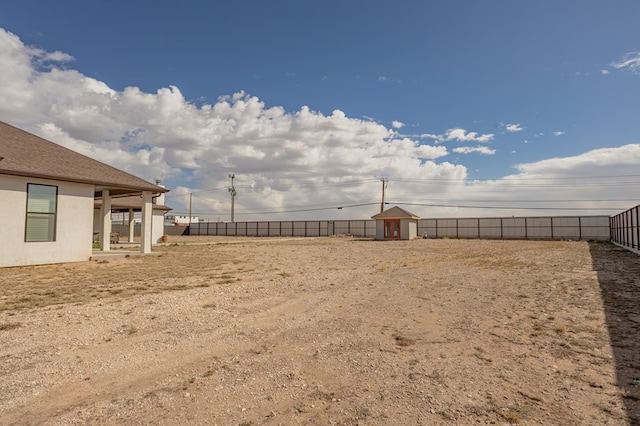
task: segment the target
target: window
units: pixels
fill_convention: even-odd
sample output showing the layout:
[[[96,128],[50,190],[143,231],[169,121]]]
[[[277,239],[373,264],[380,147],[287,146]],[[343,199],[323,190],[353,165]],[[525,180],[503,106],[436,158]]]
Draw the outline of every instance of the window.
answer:
[[[27,184],[27,204],[26,215],[25,242],[55,241],[56,235],[56,224],[57,196],[58,186],[34,184]]]

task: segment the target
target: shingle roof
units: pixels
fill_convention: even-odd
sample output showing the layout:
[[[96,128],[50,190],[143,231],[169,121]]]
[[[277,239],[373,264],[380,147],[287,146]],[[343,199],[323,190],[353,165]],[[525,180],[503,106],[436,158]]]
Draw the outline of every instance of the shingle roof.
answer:
[[[141,191],[168,192],[167,188],[162,188],[135,176],[110,166],[0,121],[0,174],[23,176],[92,184],[98,186],[95,191],[100,191],[104,188],[109,189],[112,195],[131,193]]]
[[[372,219],[404,219],[408,218],[413,219],[419,219],[421,218],[399,207],[395,206],[373,216],[372,215]]]

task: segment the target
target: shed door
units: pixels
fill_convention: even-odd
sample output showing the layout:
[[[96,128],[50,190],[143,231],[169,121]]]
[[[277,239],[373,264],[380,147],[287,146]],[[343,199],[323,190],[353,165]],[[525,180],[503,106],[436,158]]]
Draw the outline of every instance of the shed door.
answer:
[[[400,219],[393,219],[391,220],[384,220],[384,239],[400,239]]]

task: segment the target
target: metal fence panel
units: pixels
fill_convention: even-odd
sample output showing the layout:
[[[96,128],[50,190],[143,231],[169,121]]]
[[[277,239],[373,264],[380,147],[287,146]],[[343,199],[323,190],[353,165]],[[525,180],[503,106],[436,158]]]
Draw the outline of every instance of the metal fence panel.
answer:
[[[269,234],[269,222],[257,222],[256,224],[257,228],[256,232],[256,236],[268,236]]]
[[[456,221],[457,225],[457,232],[458,238],[479,238],[479,221],[476,217],[472,219],[467,218],[463,219],[459,219]]]
[[[581,225],[579,217],[552,217],[553,228],[552,230],[554,239],[581,239]]]
[[[333,223],[334,229],[334,233],[335,235],[348,234],[350,233],[350,222],[348,221],[334,221]]]
[[[257,236],[258,234],[258,223],[256,222],[247,222],[246,225],[246,235],[249,236]]]
[[[512,217],[510,218],[502,218],[502,238],[507,239],[526,239],[527,237],[526,219],[520,217],[516,218]]]
[[[294,221],[292,224],[292,235],[294,236],[303,237],[308,236],[306,230],[307,232],[307,221]]]
[[[306,227],[305,236],[310,237],[317,237],[322,236],[324,231],[323,230],[322,224],[324,224],[320,221],[305,221]]]
[[[203,235],[201,234],[202,230],[202,224],[198,223],[194,223],[196,224],[191,224],[189,227],[189,235]]]
[[[318,223],[319,235],[317,236],[326,236],[333,235],[332,229],[330,226],[330,222],[326,221],[319,221]]]
[[[640,225],[639,221],[640,217],[640,204],[611,218],[610,225],[611,239],[616,243],[635,250],[640,250]]]
[[[527,218],[527,226],[533,228],[542,227],[546,227],[550,228],[551,226],[551,218],[549,217],[530,217],[532,218]]]
[[[580,217],[581,225],[584,226],[600,227],[604,226],[609,227],[609,216],[584,216]]]
[[[581,239],[586,240],[610,240],[610,236],[611,234],[609,228],[599,227],[582,227]]]
[[[499,218],[480,218],[478,223],[479,227],[479,237],[489,239],[502,239],[502,220]]]
[[[283,236],[293,236],[293,222],[289,221],[285,221],[287,222],[281,222],[281,230],[280,235]]]
[[[267,235],[271,237],[276,237],[280,236],[282,222],[268,222],[268,227],[267,225],[268,230]]]

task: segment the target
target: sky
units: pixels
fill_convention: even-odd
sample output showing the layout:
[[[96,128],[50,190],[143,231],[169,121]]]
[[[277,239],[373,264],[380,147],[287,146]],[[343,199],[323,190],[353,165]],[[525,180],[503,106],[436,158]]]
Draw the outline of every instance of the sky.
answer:
[[[230,174],[235,175],[235,221],[367,219],[380,211],[383,189],[387,208],[395,204],[421,217],[486,217],[614,214],[640,204],[640,2],[633,0],[459,0],[437,1],[326,0],[319,2],[276,0],[167,1],[3,0],[0,6],[0,120],[151,181],[159,179],[170,191],[165,202],[178,214],[192,214],[208,220],[231,220]]]

